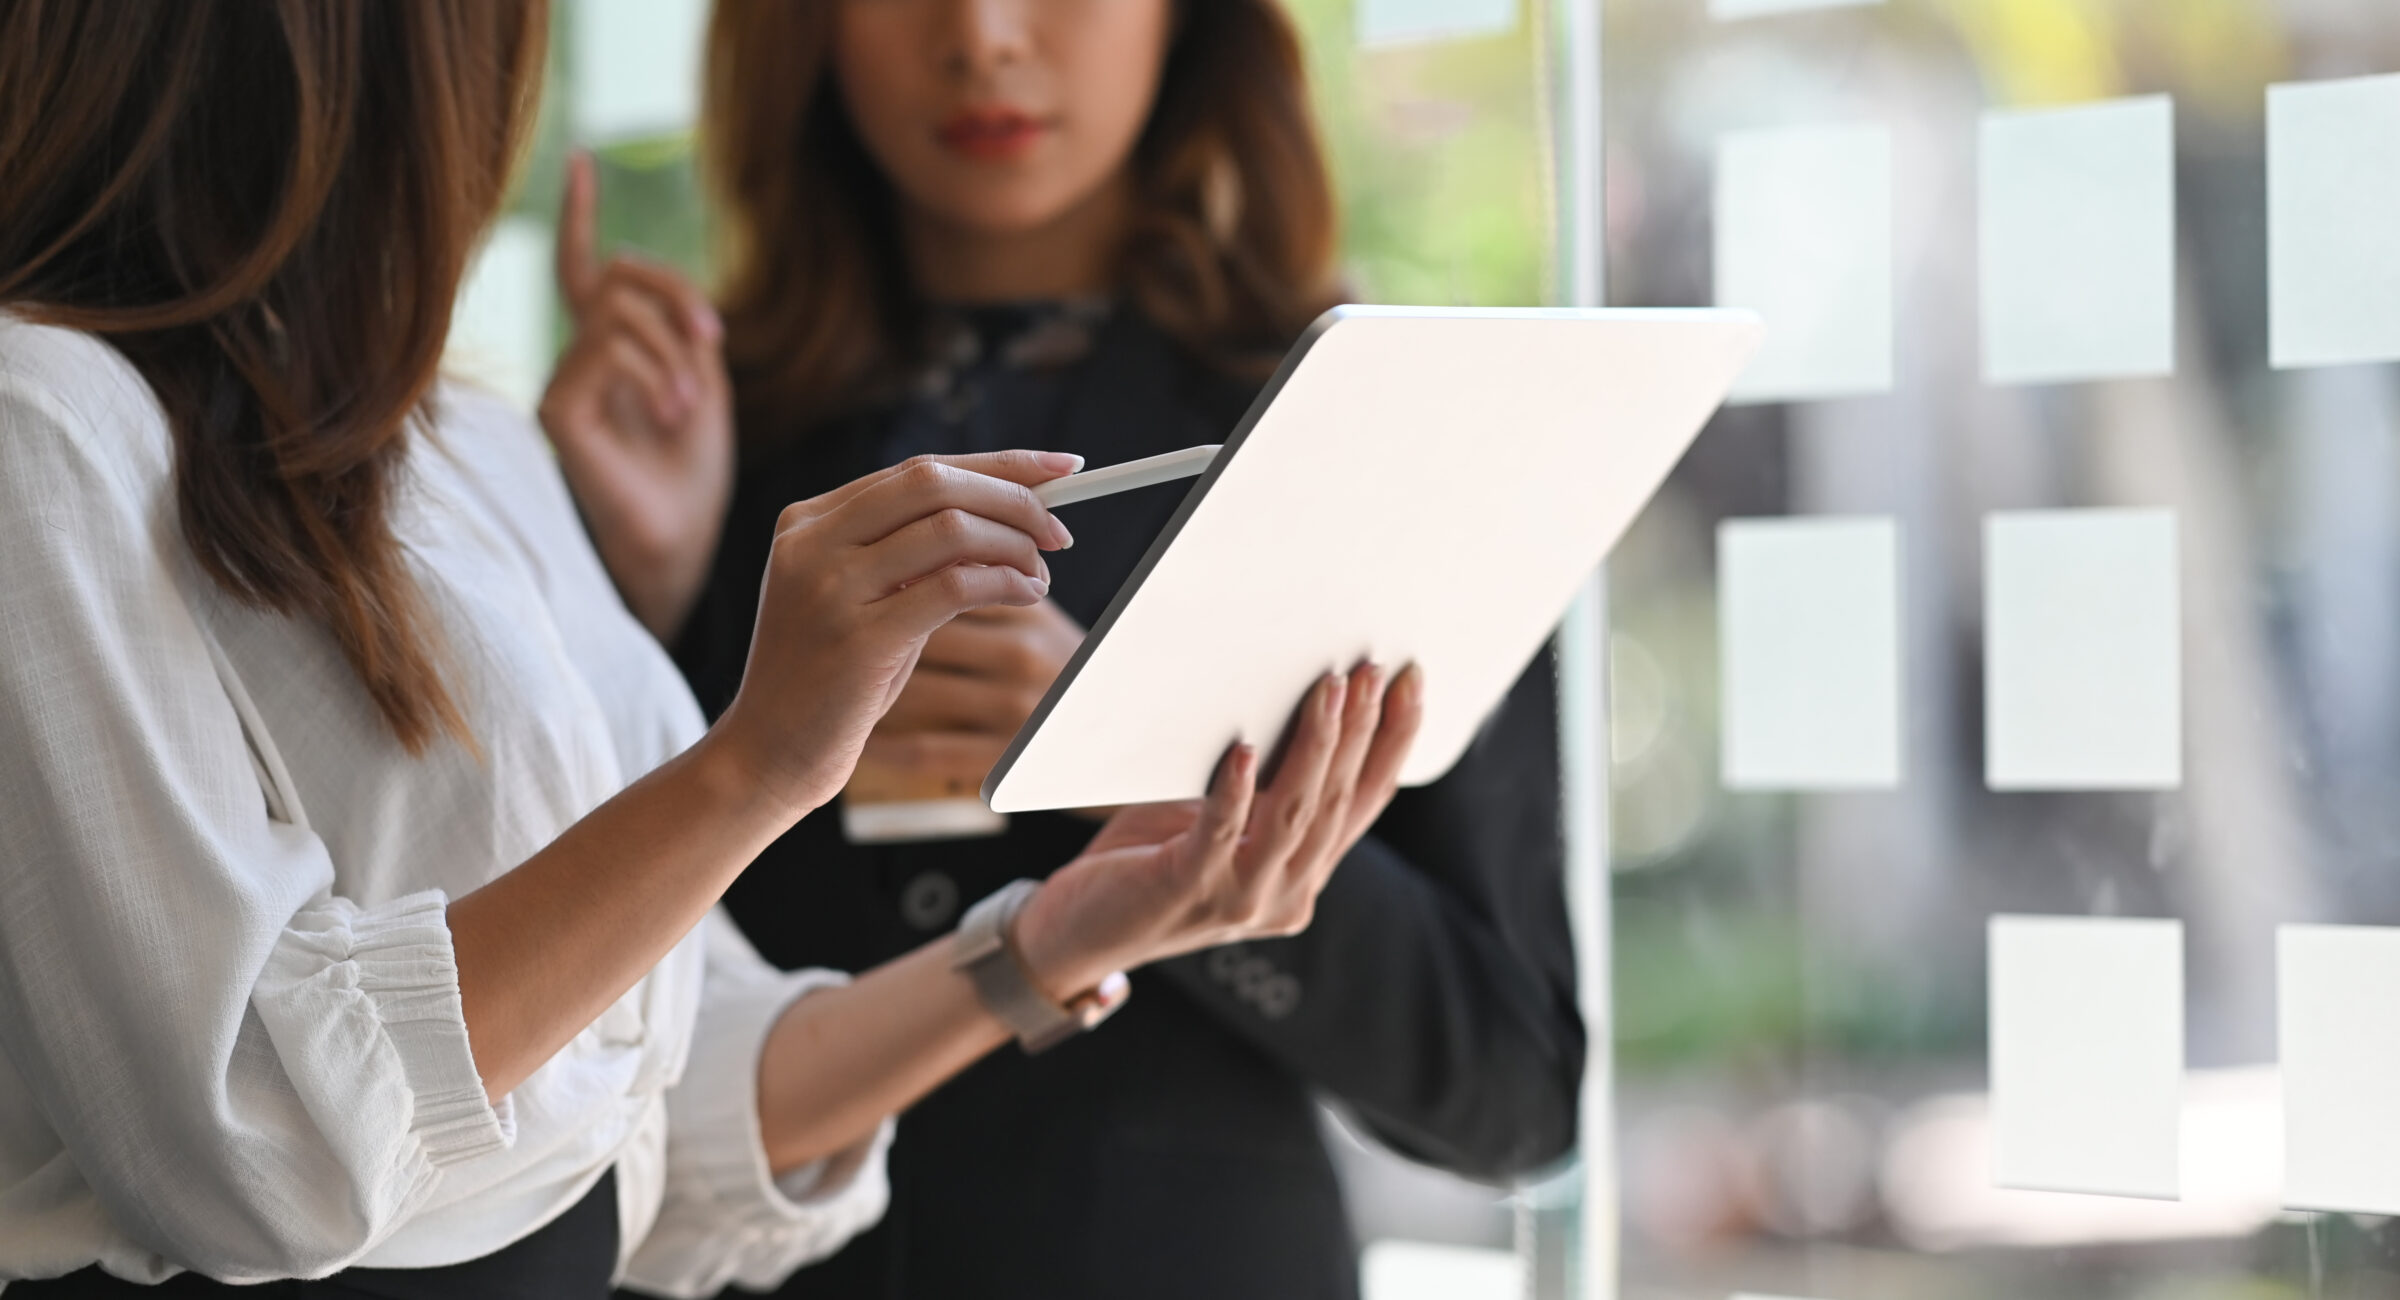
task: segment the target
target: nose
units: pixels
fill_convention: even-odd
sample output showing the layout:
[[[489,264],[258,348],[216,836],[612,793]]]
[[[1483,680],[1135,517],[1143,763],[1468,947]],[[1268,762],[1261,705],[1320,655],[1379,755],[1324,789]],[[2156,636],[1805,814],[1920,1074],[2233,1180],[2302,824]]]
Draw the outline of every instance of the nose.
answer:
[[[1033,22],[1031,8],[1042,0],[948,0],[948,20],[942,33],[944,65],[953,76],[971,81],[1023,60],[1030,51]]]

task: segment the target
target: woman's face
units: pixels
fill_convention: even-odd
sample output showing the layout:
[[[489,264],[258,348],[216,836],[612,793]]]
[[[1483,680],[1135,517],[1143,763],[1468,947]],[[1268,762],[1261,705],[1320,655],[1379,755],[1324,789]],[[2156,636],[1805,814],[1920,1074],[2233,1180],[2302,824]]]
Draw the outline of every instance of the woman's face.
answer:
[[[1149,116],[1174,24],[1174,0],[840,0],[834,56],[843,101],[866,146],[906,200],[937,221],[993,234],[1025,233],[1054,222],[1100,191],[1121,171]]]

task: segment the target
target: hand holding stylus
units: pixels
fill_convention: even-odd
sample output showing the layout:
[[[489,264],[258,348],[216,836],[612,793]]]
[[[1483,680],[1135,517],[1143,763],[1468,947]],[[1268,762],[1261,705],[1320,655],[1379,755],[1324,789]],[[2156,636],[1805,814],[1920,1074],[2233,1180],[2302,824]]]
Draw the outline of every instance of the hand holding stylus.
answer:
[[[929,636],[962,614],[991,605],[1032,606],[1048,593],[1049,571],[1041,553],[1070,545],[1072,536],[1036,499],[1032,487],[1074,471],[1080,458],[1055,453],[1011,452],[917,458],[785,509],[776,526],[743,683],[716,729],[775,798],[799,812],[824,805],[848,779],[867,737],[907,683]]]

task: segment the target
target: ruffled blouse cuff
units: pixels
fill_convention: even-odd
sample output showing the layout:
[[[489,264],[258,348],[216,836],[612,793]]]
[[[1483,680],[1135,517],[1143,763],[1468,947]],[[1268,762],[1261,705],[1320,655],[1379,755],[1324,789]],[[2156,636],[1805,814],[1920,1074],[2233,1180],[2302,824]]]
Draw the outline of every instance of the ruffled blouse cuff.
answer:
[[[492,1104],[475,1064],[463,1014],[452,936],[446,922],[447,897],[440,891],[423,891],[368,909],[342,898],[330,898],[302,912],[289,927],[268,960],[261,987],[313,984],[366,1013],[349,1028],[373,1027],[395,1055],[408,1097],[409,1128],[429,1164],[439,1168],[508,1147],[516,1135],[508,1103]],[[307,999],[260,997],[255,1004],[279,1041],[294,1033],[316,1037],[343,1033],[345,1017],[330,1017],[311,1024],[276,1025],[280,1008],[324,1004]]]
[[[769,1164],[761,1128],[757,1089],[759,1061],[772,1027],[796,998],[849,981],[838,972],[816,970],[787,973],[736,989],[718,988],[709,996],[683,1077],[670,1095],[668,1200],[650,1237],[636,1254],[626,1281],[643,1290],[671,1296],[709,1295],[730,1284],[770,1290],[801,1266],[829,1255],[881,1218],[889,1199],[884,1163],[894,1127],[887,1119],[871,1137],[843,1151],[776,1177]]]

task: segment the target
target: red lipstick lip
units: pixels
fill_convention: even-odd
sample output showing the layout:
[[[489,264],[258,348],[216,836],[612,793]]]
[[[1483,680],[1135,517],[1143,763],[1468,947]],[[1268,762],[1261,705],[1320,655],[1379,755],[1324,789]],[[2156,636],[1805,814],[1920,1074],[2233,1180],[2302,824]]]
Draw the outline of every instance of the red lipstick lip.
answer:
[[[1029,151],[1049,127],[1049,123],[1023,111],[1006,107],[978,107],[959,111],[943,121],[936,133],[939,141],[954,152],[976,160],[1006,160],[1018,157]]]

